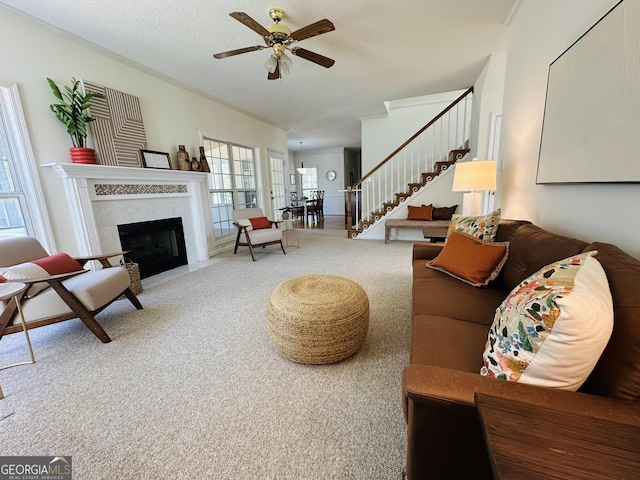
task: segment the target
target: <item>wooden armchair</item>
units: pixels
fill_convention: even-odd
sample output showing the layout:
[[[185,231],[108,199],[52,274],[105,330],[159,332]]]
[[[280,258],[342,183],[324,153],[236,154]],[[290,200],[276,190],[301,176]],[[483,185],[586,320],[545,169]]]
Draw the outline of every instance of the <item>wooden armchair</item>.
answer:
[[[232,214],[235,226],[238,228],[234,252],[236,254],[239,246],[248,246],[253,261],[256,261],[253,248],[259,246],[263,247],[274,244],[279,244],[284,254],[286,254],[282,241],[282,230],[278,228],[279,222],[267,220],[260,208],[249,208],[243,209],[233,210]],[[255,228],[252,223],[252,220],[256,221],[256,219],[263,219],[264,224],[264,228]]]
[[[44,259],[49,256],[37,239],[29,237],[0,239],[0,273],[9,281],[18,281],[31,286],[23,294],[21,302],[27,328],[31,329],[75,318],[79,318],[102,342],[107,343],[111,341],[108,335],[94,317],[123,294],[138,310],[143,308],[136,296],[130,288],[130,278],[125,268],[111,268],[108,258],[120,255],[124,252],[76,258],[81,268],[70,272],[37,277],[21,278],[27,270],[14,269],[15,275],[11,275],[13,267],[27,265],[31,262]],[[0,318],[0,336],[22,331],[22,326],[18,318],[16,301],[12,299],[4,305]],[[81,269],[86,263],[93,260],[97,261],[104,267],[98,270],[87,270]],[[34,295],[33,284],[45,289]]]

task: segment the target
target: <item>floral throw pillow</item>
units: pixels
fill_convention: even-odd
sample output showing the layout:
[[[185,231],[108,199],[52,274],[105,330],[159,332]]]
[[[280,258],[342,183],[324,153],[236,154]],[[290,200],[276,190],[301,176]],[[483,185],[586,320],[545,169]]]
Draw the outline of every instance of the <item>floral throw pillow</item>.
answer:
[[[448,230],[447,237],[451,232],[455,231],[484,242],[493,242],[498,226],[500,218],[501,210],[498,209],[488,214],[481,216],[466,216],[459,214],[453,214]]]
[[[610,338],[613,327],[613,304],[606,275],[601,265],[593,256],[596,252],[592,251],[564,259],[546,266],[518,285],[498,308],[489,333],[483,356],[484,365],[480,374],[511,381],[565,389],[575,391],[582,385],[595,366]]]

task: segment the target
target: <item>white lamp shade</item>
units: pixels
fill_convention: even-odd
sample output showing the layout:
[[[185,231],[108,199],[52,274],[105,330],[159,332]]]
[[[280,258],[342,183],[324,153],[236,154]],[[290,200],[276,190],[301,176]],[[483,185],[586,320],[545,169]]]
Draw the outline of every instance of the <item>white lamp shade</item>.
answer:
[[[496,165],[494,160],[484,160],[482,161],[476,161],[456,163],[453,182],[452,191],[467,191],[496,190]]]

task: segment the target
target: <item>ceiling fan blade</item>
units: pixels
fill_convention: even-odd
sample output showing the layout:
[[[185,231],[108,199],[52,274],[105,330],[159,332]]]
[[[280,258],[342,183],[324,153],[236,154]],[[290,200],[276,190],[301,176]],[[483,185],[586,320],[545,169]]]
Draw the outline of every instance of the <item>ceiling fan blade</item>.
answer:
[[[267,48],[264,46],[254,46],[218,53],[212,56],[217,59],[221,59],[236,55],[250,52],[260,50]]]
[[[295,55],[327,68],[334,66],[335,60],[305,49],[297,47],[291,48],[291,52]]]
[[[290,37],[297,41],[301,40],[329,32],[335,30],[335,28],[332,22],[326,19],[324,19],[297,30],[291,33]]]
[[[281,75],[279,66],[279,62],[277,62],[276,67],[276,68],[273,73],[268,73],[268,80],[275,80],[279,78],[280,78]]]
[[[243,12],[233,12],[229,14],[229,15],[251,29],[263,37],[269,36],[270,32],[266,28],[260,24],[247,14]]]

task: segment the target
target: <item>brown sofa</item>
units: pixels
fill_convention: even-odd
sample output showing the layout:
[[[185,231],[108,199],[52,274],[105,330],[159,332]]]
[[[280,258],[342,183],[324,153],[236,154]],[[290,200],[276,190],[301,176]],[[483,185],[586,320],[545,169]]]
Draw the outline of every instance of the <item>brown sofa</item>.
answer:
[[[408,435],[407,476],[408,480],[459,478],[492,478],[491,466],[474,400],[474,394],[478,392],[531,403],[562,411],[577,412],[604,419],[640,425],[640,262],[611,244],[585,242],[551,233],[528,222],[503,220],[499,225],[495,241],[510,241],[509,257],[499,276],[486,287],[473,287],[446,274],[426,267],[426,263],[437,256],[443,244],[415,243],[413,253],[412,332],[410,360],[403,373],[403,405]],[[581,252],[598,250],[597,258],[607,274],[614,304],[614,327],[612,337],[591,375],[578,392],[533,386],[481,376],[482,356],[496,309],[516,285],[547,264]]]

